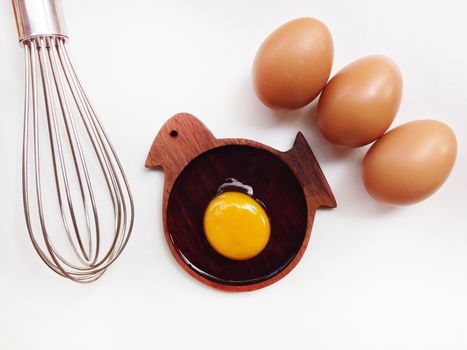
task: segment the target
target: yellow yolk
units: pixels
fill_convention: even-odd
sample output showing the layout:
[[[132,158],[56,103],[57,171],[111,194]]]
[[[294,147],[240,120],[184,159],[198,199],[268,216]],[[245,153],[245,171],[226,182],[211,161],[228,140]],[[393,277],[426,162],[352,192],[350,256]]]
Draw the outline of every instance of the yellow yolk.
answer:
[[[228,258],[235,260],[244,260],[252,258],[259,254],[263,250],[267,244],[270,236],[270,224],[269,219],[263,207],[256,202],[251,196],[238,192],[224,192],[213,199],[209,204],[205,212],[204,219],[204,228],[205,234],[211,246],[220,254]]]

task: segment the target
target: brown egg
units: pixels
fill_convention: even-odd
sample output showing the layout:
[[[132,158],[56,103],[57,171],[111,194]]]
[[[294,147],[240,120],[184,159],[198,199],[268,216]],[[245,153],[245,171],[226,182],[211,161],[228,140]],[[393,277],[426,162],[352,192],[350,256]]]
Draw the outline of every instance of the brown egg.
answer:
[[[256,94],[263,103],[271,108],[278,109],[297,109],[306,105],[316,98],[325,85],[329,77],[333,60],[333,46],[332,37],[327,27],[319,20],[312,18],[300,18],[291,21],[281,26],[268,36],[259,49],[254,62],[253,73],[253,81]]]
[[[432,194],[444,183],[455,163],[457,148],[456,138],[452,130],[444,123],[434,120],[419,120],[404,124],[390,131],[373,144],[363,160],[363,182],[370,195],[379,201],[395,204],[410,204],[418,202],[426,198]]]
[[[351,63],[340,71],[331,79],[322,92],[318,105],[317,119],[320,130],[329,141],[335,144],[348,147],[359,147],[370,143],[384,134],[394,120],[400,104],[402,91],[402,79],[400,71],[396,64],[389,58],[382,56],[367,56]]]

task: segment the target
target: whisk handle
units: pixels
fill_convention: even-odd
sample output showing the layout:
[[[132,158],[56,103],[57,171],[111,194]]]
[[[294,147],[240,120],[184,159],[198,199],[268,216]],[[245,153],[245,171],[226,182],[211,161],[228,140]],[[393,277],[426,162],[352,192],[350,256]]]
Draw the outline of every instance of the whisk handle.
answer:
[[[68,38],[61,4],[61,0],[12,0],[15,17],[17,26],[18,36],[20,43],[31,38],[41,36],[60,36],[66,38]]]

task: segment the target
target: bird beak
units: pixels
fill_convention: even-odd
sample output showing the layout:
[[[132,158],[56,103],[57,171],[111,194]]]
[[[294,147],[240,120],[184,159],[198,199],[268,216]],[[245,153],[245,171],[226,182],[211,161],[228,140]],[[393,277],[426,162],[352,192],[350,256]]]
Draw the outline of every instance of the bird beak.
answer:
[[[149,155],[147,159],[146,158],[145,167],[148,168],[155,168],[163,166],[157,161],[158,160],[153,158]]]
[[[157,144],[156,145],[157,138],[155,139],[151,147],[146,160],[145,165],[146,168],[151,168],[162,167],[162,164],[160,156],[161,152],[159,152],[159,148]]]

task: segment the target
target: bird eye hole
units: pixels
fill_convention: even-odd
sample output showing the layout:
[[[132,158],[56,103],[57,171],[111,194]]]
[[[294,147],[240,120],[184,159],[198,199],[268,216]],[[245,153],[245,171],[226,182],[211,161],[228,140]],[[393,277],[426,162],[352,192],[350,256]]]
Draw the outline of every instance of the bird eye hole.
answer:
[[[169,134],[172,138],[174,138],[178,136],[178,132],[176,130],[172,130]]]

